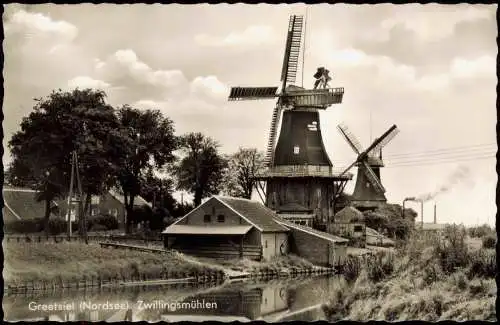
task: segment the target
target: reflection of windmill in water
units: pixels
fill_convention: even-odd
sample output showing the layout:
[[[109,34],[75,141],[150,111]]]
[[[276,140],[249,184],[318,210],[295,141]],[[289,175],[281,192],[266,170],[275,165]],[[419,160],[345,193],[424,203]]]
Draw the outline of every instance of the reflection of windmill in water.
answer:
[[[347,172],[354,166],[358,166],[355,188],[350,201],[351,205],[361,211],[375,209],[382,203],[386,203],[385,190],[381,182],[380,168],[384,166],[382,159],[382,148],[386,145],[399,133],[399,129],[394,125],[390,128],[381,136],[375,140],[365,151],[357,139],[349,130],[346,125],[340,124],[337,128],[357,155],[356,159],[342,174]]]
[[[333,104],[341,104],[344,92],[344,88],[328,88],[328,70],[320,67],[315,75],[317,81],[313,89],[307,89],[293,85],[297,75],[302,35],[303,17],[294,15],[290,18],[281,77],[281,90],[278,94],[278,87],[232,87],[228,100],[252,100],[278,98],[277,103],[273,111],[266,158],[268,168],[265,173],[257,177],[258,193],[267,206],[289,220],[310,225],[316,224],[320,229],[325,227],[327,219],[334,215],[333,201],[342,191],[347,181],[353,178],[351,174],[336,175],[332,170],[332,164],[325,149],[322,139],[319,118],[319,110],[323,110]],[[281,119],[281,129],[276,143],[278,125]]]

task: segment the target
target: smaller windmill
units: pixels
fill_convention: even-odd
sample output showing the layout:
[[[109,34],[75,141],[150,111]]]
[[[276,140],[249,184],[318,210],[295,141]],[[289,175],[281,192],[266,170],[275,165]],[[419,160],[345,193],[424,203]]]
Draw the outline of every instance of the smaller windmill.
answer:
[[[340,174],[342,175],[349,171],[352,167],[357,166],[358,168],[355,187],[351,200],[352,205],[361,210],[368,210],[375,209],[381,203],[385,203],[387,200],[384,193],[386,191],[381,182],[380,173],[380,167],[384,166],[382,159],[382,148],[390,142],[400,131],[395,124],[390,128],[381,136],[375,139],[371,145],[365,151],[357,139],[349,130],[345,124],[341,124],[336,127],[357,155],[356,160]]]

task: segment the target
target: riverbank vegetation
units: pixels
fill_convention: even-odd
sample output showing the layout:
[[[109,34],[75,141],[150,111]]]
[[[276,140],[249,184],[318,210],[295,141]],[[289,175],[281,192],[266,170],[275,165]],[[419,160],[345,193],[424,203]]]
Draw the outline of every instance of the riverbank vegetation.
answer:
[[[274,273],[282,271],[291,271],[292,269],[303,270],[309,270],[313,268],[314,264],[302,258],[292,254],[282,256],[276,256],[267,261],[257,261],[246,259],[213,260],[203,259],[199,259],[208,262],[215,263],[220,266],[229,269],[241,272],[253,273],[264,272],[268,271]]]
[[[448,320],[496,320],[495,308],[496,290],[495,278],[496,270],[496,254],[494,249],[482,247],[471,248],[467,241],[466,231],[463,227],[453,226],[446,229],[444,238],[432,237],[419,238],[415,236],[411,237],[404,246],[397,249],[396,253],[392,254],[381,252],[368,260],[351,260],[346,266],[346,273],[341,285],[333,292],[330,301],[323,307],[330,321],[345,319],[354,320],[383,320],[392,321],[420,319],[429,321]]]
[[[71,281],[85,278],[123,278],[127,279],[145,276],[150,279],[159,278],[166,274],[178,274],[202,272],[221,269],[206,263],[197,263],[176,252],[161,254],[117,249],[101,248],[99,244],[93,243],[86,245],[80,242],[42,243],[28,243],[4,242],[4,268],[3,275],[6,286],[33,281]]]

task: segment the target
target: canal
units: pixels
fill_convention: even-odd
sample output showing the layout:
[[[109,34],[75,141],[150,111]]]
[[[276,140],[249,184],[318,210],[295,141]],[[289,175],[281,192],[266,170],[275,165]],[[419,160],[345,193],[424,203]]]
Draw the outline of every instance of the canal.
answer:
[[[8,295],[3,300],[4,320],[11,321],[49,320],[56,321],[148,321],[152,322],[161,321],[173,322],[178,321],[244,321],[262,320],[270,322],[303,320],[308,321],[324,320],[324,314],[320,306],[326,301],[340,281],[339,276],[321,277],[317,276],[308,278],[269,281],[263,282],[246,282],[232,283],[211,287],[181,287],[177,286],[112,288],[104,288],[88,291],[62,291]]]

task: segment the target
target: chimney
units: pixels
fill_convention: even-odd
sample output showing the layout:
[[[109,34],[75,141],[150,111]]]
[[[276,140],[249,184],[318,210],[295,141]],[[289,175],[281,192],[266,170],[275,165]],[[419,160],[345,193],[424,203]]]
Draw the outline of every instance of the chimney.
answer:
[[[421,203],[421,219],[422,229],[423,227],[424,222],[423,219],[423,202],[424,204],[423,200],[419,203]]]
[[[434,224],[438,223],[437,222],[436,215],[436,204],[434,204]]]

